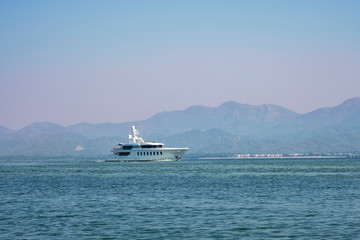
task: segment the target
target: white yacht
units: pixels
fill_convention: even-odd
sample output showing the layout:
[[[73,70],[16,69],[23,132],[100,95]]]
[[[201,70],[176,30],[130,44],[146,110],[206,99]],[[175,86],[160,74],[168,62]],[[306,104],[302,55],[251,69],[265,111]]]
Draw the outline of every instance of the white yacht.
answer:
[[[142,138],[138,136],[139,132],[133,125],[131,129],[132,134],[129,135],[129,143],[120,143],[115,146],[111,152],[113,152],[113,155],[111,159],[106,160],[106,162],[115,162],[146,161],[179,161],[182,157],[190,148],[165,148],[163,143],[153,142],[145,142]]]

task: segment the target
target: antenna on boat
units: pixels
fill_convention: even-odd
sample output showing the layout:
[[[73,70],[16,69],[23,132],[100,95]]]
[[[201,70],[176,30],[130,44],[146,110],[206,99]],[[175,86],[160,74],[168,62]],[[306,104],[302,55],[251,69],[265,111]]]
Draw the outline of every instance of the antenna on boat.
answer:
[[[130,124],[130,120],[128,123],[128,140],[130,144],[131,134],[131,127],[129,127],[133,124]]]
[[[131,131],[132,131],[130,135],[129,133],[129,141],[131,144],[131,139],[133,143],[142,143],[144,142],[142,138],[138,136],[139,132],[135,127],[133,124],[131,127]]]

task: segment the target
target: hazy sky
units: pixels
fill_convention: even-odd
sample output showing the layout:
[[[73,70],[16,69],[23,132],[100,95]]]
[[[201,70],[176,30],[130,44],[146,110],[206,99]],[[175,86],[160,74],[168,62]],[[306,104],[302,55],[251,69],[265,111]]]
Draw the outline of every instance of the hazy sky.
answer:
[[[56,1],[40,0],[10,1],[0,0],[0,125],[16,130],[34,122],[49,121],[67,126],[81,122],[99,123],[132,121],[146,119],[161,111],[181,110],[193,105],[217,106],[228,100],[255,105],[269,103],[283,106],[300,113],[309,112],[317,108],[336,106],[348,98],[360,96],[360,1],[343,0],[255,1],[200,0],[128,1]]]

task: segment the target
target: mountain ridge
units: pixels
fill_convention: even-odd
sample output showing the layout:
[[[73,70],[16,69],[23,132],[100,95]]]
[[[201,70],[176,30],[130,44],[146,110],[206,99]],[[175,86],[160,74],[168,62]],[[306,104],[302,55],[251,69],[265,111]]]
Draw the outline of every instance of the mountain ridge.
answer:
[[[209,107],[198,105],[181,110],[160,112],[145,120],[132,123],[139,128],[145,140],[162,140],[166,145],[190,147],[190,153],[212,153],[216,150],[220,153],[272,152],[277,151],[287,152],[294,151],[303,152],[319,150],[324,151],[360,151],[360,108],[360,97],[354,97],[346,100],[337,106],[320,108],[305,114],[300,114],[286,108],[272,104],[252,105],[228,101],[216,107]],[[65,155],[107,154],[115,143],[119,141],[127,141],[130,123],[101,123],[97,124],[83,123],[74,124],[66,127],[59,124],[47,122],[31,124],[21,129],[16,131],[0,126],[0,155]],[[85,149],[79,152],[78,149]]]

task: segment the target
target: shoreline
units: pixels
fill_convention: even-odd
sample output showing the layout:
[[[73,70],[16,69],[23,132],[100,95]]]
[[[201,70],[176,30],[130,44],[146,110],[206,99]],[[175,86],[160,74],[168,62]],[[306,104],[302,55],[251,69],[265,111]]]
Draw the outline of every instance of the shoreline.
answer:
[[[232,159],[236,160],[241,159],[316,159],[331,158],[335,158],[333,159],[340,158],[351,158],[353,157],[343,156],[284,156],[280,157],[201,157],[197,159],[209,159],[207,160],[216,159]]]

